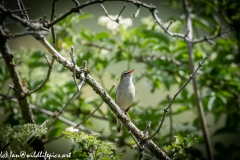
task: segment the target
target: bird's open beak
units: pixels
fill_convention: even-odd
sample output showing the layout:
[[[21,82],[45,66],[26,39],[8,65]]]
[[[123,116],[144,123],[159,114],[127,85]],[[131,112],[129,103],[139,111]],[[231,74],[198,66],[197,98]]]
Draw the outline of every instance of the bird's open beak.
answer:
[[[128,74],[132,74],[134,71],[134,69],[131,70],[130,71],[129,69]]]

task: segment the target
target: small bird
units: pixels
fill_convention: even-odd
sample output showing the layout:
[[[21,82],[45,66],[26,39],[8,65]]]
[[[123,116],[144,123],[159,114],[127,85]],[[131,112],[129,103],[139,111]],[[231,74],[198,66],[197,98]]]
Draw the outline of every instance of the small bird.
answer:
[[[128,116],[128,114],[127,113],[132,103],[135,96],[135,89],[134,85],[132,81],[132,75],[134,71],[134,69],[125,71],[121,74],[121,78],[116,91],[116,104],[122,109],[124,113]],[[117,131],[120,132],[121,132],[122,124],[120,120],[118,118],[118,122]]]

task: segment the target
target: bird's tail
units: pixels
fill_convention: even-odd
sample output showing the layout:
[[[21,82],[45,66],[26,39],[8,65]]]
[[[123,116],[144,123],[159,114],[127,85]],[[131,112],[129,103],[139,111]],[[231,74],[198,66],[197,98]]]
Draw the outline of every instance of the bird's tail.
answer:
[[[117,129],[118,133],[120,133],[122,128],[122,123],[118,118],[117,125]]]

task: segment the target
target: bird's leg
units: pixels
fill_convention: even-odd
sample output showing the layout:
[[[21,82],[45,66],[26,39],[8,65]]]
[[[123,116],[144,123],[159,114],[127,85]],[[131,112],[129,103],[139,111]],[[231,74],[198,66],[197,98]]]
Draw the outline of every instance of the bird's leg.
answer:
[[[129,113],[127,113],[130,108],[130,105],[124,112],[129,119],[130,121],[130,116],[127,114]]]

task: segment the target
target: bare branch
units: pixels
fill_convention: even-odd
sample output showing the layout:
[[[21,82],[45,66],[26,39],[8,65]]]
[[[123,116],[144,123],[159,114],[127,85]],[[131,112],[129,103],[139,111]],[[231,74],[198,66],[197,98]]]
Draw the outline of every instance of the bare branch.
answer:
[[[136,18],[138,15],[140,11],[140,7],[142,6],[138,5],[137,8],[137,9],[136,13],[133,13],[134,18]]]
[[[124,4],[123,7],[118,15],[118,16],[116,20],[117,24],[119,22],[119,18],[124,10],[126,6],[126,4]]]
[[[20,12],[22,13],[20,14],[23,19],[25,19],[29,20],[29,17],[26,11],[28,10],[26,9],[25,8],[25,7],[22,1],[23,0],[17,0],[17,4]],[[12,13],[14,13],[13,11]]]
[[[67,59],[57,52],[55,48],[54,49],[48,41],[47,41],[45,37],[41,35],[41,36],[38,37],[39,43],[40,41],[43,45],[52,55],[59,63],[64,65],[64,66],[68,68],[72,71],[73,70],[73,66],[71,62],[67,60]],[[80,72],[80,68],[76,67],[75,68],[76,71]]]
[[[187,37],[188,35],[189,29],[185,35],[177,33],[173,33],[168,30],[169,29],[169,25],[168,27],[165,27],[161,19],[158,18],[160,17],[158,17],[156,12],[154,11],[156,10],[150,10],[152,14],[152,15],[156,22],[162,29],[165,33],[172,37],[177,37],[182,39],[188,42],[195,44],[197,43],[206,41],[206,38],[204,37],[194,40],[191,39]],[[215,34],[217,35],[209,36],[207,38],[208,40],[212,40],[222,36],[218,35],[220,34]],[[228,30],[223,33],[224,34],[229,34],[230,32],[230,30]]]
[[[169,121],[170,125],[169,129],[170,127],[170,133],[169,131],[170,137],[170,143],[172,143],[173,133],[173,119],[172,112],[172,108],[170,105],[169,110]],[[169,104],[171,101],[169,94],[168,93],[166,97],[168,101]]]
[[[11,34],[9,33],[11,32],[8,32],[4,31],[3,27],[1,25],[0,27],[0,31],[2,36],[6,37],[7,39],[11,38],[15,39],[16,38],[22,37],[27,35],[42,34],[42,35],[47,34],[41,31],[27,31],[19,33]]]
[[[26,94],[26,96],[28,96],[38,91],[43,88],[43,87],[49,79],[50,77],[51,71],[53,67],[52,68],[55,59],[53,57],[51,61],[51,63],[49,60],[47,54],[45,57],[49,65],[49,67],[46,78],[45,79],[38,87],[31,91],[28,91]]]
[[[188,39],[188,37],[190,30],[188,29],[184,37],[184,41],[187,37]]]
[[[42,24],[33,22],[34,21],[29,21],[25,19],[23,19],[20,17],[12,13],[10,12],[12,11],[5,9],[1,4],[0,6],[0,10],[2,13],[3,14],[4,14],[10,18],[20,23],[25,27],[28,27],[35,31],[41,30],[46,31],[48,31],[48,29],[43,27]]]
[[[150,127],[152,122],[150,120],[146,126],[145,130],[143,131],[144,137],[147,137],[148,135],[148,131]]]
[[[111,0],[93,0],[95,1],[91,0],[90,2],[90,0],[86,2],[74,8],[73,8],[65,13],[61,16],[56,19],[48,24],[47,26],[48,28],[62,20],[66,17],[73,13],[78,12],[78,10],[88,6],[91,5],[96,4],[98,4],[96,3],[101,4],[106,1],[113,1]],[[131,3],[137,6],[139,5],[145,8],[150,9],[151,9],[151,10],[156,8],[155,6],[149,5],[145,3],[135,0],[114,0],[117,1],[122,1]]]
[[[76,61],[74,51],[74,46],[71,46],[71,50],[70,53],[73,65],[73,75],[72,75],[76,86],[79,91],[79,88],[76,81],[76,69],[75,71],[76,65]]]
[[[111,20],[116,22],[117,24],[119,22],[118,18],[119,18],[118,16],[116,20],[115,20],[110,17],[106,9],[103,5],[102,2],[100,5],[103,10],[104,11],[106,16]]]
[[[59,1],[57,0],[53,0],[52,5],[52,9],[50,21],[53,21],[55,16],[55,9],[56,1]],[[56,48],[56,37],[54,27],[55,26],[51,26],[51,30],[53,43],[54,48]],[[46,24],[44,22],[43,20],[43,24]]]
[[[168,26],[166,27],[167,31],[171,25],[172,25],[173,21],[170,21]]]
[[[140,142],[137,140],[131,132],[129,129],[129,133],[137,145],[139,150],[139,160],[141,160],[143,157],[144,156],[148,158],[148,159],[152,159],[152,157],[151,157],[145,153],[144,154],[144,150],[147,148],[143,145],[145,144],[140,144],[143,142],[141,138]],[[132,146],[132,149],[136,148],[134,147],[136,146]],[[149,122],[148,125],[150,124]]]
[[[81,4],[77,1],[79,0],[71,0],[75,3],[76,7],[80,5]],[[79,8],[79,14],[81,14],[81,10]]]
[[[157,133],[159,133],[160,130],[163,124],[166,114],[174,101],[179,94],[187,85],[193,78],[197,72],[200,68],[201,66],[202,68],[203,64],[208,57],[205,57],[199,64],[197,68],[195,70],[189,77],[187,81],[185,83],[174,96],[172,100],[170,102],[166,108],[164,108],[164,113],[158,128],[152,135],[146,138],[147,140],[152,139],[154,138]]]
[[[119,14],[118,13],[118,18],[117,16],[116,20],[112,19],[109,15],[105,7],[104,7],[102,3],[100,3],[101,8],[102,8],[105,13],[106,16],[111,20],[117,23],[119,23],[119,19],[126,6],[126,4],[124,4],[124,5]]]

